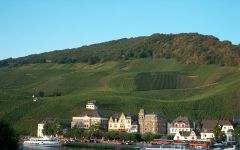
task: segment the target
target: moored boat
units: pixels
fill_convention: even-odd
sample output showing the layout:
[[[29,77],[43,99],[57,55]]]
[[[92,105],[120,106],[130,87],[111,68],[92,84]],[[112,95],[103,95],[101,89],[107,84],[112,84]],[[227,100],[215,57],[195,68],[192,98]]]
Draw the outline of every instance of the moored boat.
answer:
[[[34,137],[30,138],[29,139],[24,141],[23,144],[23,146],[35,146],[50,147],[57,147],[61,146],[60,142],[56,139],[43,137],[32,138]]]
[[[186,146],[184,145],[160,145],[158,148],[157,146],[151,147],[145,147],[141,149],[143,150],[186,150]]]

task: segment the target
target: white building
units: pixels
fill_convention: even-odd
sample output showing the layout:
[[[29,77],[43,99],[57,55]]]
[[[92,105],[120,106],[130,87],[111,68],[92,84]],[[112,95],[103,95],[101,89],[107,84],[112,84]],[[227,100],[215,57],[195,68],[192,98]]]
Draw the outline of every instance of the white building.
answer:
[[[43,131],[44,123],[38,123],[38,127],[37,134],[38,137],[44,137],[44,135],[42,131]]]
[[[201,140],[205,141],[209,141],[214,139],[214,133],[212,132],[202,132],[200,133],[201,137]]]
[[[54,120],[49,118],[48,118],[44,120],[39,123],[38,122],[37,136],[40,137],[47,137],[47,136],[43,134],[44,125],[47,123],[51,123],[55,121]]]
[[[183,116],[181,116],[177,117],[175,120],[174,119],[170,125],[169,131],[169,135],[170,134],[176,135],[175,134],[180,132],[183,131],[187,131],[189,132],[193,130],[191,129],[193,129],[191,124],[190,123],[189,119],[187,117]]]
[[[226,134],[226,142],[229,142],[233,140],[233,136],[232,133],[234,130],[233,125],[229,122],[231,121],[225,120],[203,120],[201,124],[201,139],[204,140],[208,140],[206,141],[212,140],[214,139],[214,135],[213,130],[216,125],[220,125],[218,126],[222,129],[220,130]]]
[[[197,140],[197,136],[195,132],[193,131],[181,131],[177,133],[176,133],[174,137],[174,140],[181,141],[196,141]]]
[[[96,100],[91,100],[93,101],[88,101],[86,105],[86,109],[89,109],[94,110],[98,109],[98,106]]]
[[[88,101],[86,105],[86,109],[84,110],[77,116],[72,117],[71,127],[73,127],[75,126],[79,128],[87,129],[93,125],[101,124],[105,130],[108,126],[108,118],[103,114],[97,110],[98,108],[96,101]]]

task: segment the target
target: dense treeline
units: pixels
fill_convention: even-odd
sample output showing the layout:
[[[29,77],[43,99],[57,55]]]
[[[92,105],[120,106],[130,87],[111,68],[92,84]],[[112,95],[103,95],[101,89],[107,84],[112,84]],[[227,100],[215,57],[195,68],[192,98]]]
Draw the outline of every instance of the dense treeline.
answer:
[[[87,140],[96,139],[100,139],[104,138],[107,140],[116,140],[135,141],[145,141],[149,142],[156,138],[159,138],[163,135],[148,133],[150,132],[142,134],[136,133],[126,133],[128,132],[107,131],[103,128],[102,124],[91,125],[89,129],[81,129],[77,127],[76,126],[71,128],[67,125],[69,123],[67,123],[56,121],[53,122],[49,122],[44,125],[43,132],[44,135],[53,136],[63,136],[68,138],[81,139],[89,139]]]
[[[57,63],[62,64],[80,62],[85,62],[91,64],[112,60],[139,58],[151,57],[160,58],[174,58],[186,64],[194,63],[195,64],[216,64],[224,66],[231,66],[240,64],[240,45],[234,45],[229,41],[220,41],[216,37],[203,35],[196,33],[182,33],[180,34],[154,34],[150,36],[146,37],[141,37],[126,39],[121,39],[88,46],[83,46],[79,48],[67,49],[59,51],[55,51],[36,55],[32,55],[25,57],[14,59],[9,59],[0,61],[0,67],[11,65],[15,66],[32,63]]]
[[[11,150],[18,149],[18,137],[15,131],[10,125],[10,124],[2,120],[0,120],[0,150]]]

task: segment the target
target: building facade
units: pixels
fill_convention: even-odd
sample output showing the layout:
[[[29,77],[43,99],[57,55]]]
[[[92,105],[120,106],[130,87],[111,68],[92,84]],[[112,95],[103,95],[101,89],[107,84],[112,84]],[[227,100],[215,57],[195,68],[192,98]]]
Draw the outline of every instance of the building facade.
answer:
[[[188,118],[184,116],[180,116],[178,117],[174,120],[172,122],[170,125],[169,132],[169,134],[175,135],[175,134],[180,132],[183,131],[187,131],[189,132],[193,130],[193,128]]]
[[[114,114],[114,115],[109,118],[108,125],[108,131],[123,131],[127,132],[131,129],[132,123],[132,119],[131,115],[122,113],[121,114],[117,113]]]
[[[78,116],[72,117],[71,127],[75,127],[75,126],[79,128],[85,129],[89,129],[92,125],[99,125],[99,124],[103,126],[103,128],[107,130],[108,126],[108,119],[105,115],[98,111],[98,107],[96,101],[89,101],[86,105],[86,109],[79,114]]]
[[[179,141],[196,141],[197,140],[197,136],[195,132],[193,131],[181,131],[177,133],[176,133],[174,137],[174,140]]]
[[[130,130],[127,131],[130,133],[135,133],[139,132],[139,126],[137,121],[133,121],[135,122],[132,122]]]
[[[51,118],[46,118],[46,119],[38,123],[37,136],[40,137],[46,137],[48,136],[43,134],[44,125],[47,123],[52,123],[55,121]]]
[[[44,123],[42,122],[40,123],[38,123],[38,127],[37,134],[38,137],[44,137],[43,131],[44,125]]]
[[[164,115],[152,113],[153,114],[145,114],[145,110],[144,109],[140,109],[138,116],[139,127],[140,131],[141,134],[149,132],[155,134],[166,134],[167,132],[167,120]]]
[[[99,109],[98,108],[98,105],[96,100],[91,100],[93,101],[88,101],[86,105],[86,109],[95,110]]]
[[[214,132],[213,134],[214,127],[218,125],[221,129],[221,131],[225,133],[226,135],[226,141],[228,142],[233,141],[233,134],[232,134],[234,130],[234,128],[232,124],[231,125],[230,121],[226,120],[203,120],[201,123],[201,134],[200,132],[201,136],[202,141],[203,140],[210,141],[208,140],[213,140],[214,138]]]

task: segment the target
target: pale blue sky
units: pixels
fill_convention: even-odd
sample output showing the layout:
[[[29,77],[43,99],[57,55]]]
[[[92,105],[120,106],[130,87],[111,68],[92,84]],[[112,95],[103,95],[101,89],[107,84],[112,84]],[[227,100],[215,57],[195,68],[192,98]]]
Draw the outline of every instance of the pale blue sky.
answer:
[[[197,32],[202,34],[213,35],[217,37],[221,40],[229,40],[236,44],[240,43],[240,0],[0,0],[0,59],[23,56],[31,54],[60,49],[79,47],[85,45],[127,37],[126,38],[146,35],[150,35],[154,33],[170,33],[193,32]]]

